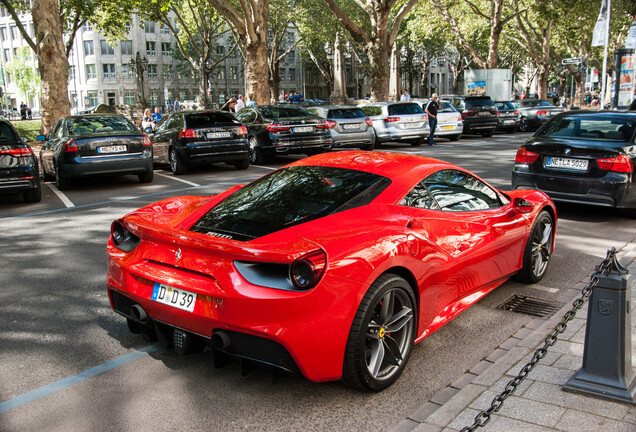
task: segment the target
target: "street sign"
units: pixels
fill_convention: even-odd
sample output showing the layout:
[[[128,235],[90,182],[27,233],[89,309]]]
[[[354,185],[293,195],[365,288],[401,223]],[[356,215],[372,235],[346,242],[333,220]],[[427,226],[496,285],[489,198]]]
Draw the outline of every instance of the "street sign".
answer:
[[[576,64],[580,64],[582,60],[582,58],[581,57],[578,57],[574,58],[568,58],[562,59],[562,63],[563,65]]]

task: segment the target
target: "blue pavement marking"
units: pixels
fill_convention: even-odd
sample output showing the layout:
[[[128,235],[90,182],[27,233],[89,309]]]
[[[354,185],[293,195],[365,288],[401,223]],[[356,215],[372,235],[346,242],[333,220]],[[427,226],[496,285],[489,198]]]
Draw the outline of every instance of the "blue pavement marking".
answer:
[[[8,411],[61,390],[108,371],[163,349],[162,344],[153,344],[110,361],[86,370],[74,376],[68,377],[58,381],[28,392],[7,401],[0,403],[0,414],[4,413]]]
[[[204,185],[160,192],[149,194],[123,198],[114,200],[71,207],[45,211],[17,216],[15,216],[0,218],[0,221],[8,220],[54,213],[68,211],[85,208],[92,207],[120,202],[133,200],[141,198],[149,197],[191,190],[213,186],[227,184],[240,184],[244,183],[246,184],[258,178],[258,177],[243,179],[239,181],[232,181],[215,183]]]

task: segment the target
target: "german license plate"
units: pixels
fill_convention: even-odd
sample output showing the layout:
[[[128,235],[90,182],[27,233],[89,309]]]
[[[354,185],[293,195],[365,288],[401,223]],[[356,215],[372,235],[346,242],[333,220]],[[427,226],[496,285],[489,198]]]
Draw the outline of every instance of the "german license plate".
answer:
[[[417,128],[422,127],[422,123],[420,122],[416,123],[408,123],[404,124],[404,128]]]
[[[360,127],[360,125],[356,123],[357,124],[343,124],[343,129],[349,130],[354,129],[359,129]]]
[[[97,148],[97,153],[100,154],[106,154],[117,153],[126,152],[127,150],[127,146],[125,145],[114,145],[112,146],[102,146]]]
[[[547,157],[546,162],[546,167],[553,168],[560,168],[576,170],[584,171],[588,169],[588,160],[582,159],[578,159],[555,157]]]
[[[514,124],[515,122],[515,120],[503,120],[503,124],[505,125]]]
[[[299,126],[301,127],[297,127],[293,128],[294,132],[301,133],[313,132],[313,126]]]
[[[490,116],[491,114],[490,112],[486,111],[482,111],[478,112],[478,115],[481,116]]]
[[[231,138],[231,132],[227,131],[224,131],[220,132],[210,132],[206,133],[207,140],[208,139],[214,139],[227,138]]]
[[[441,127],[442,130],[450,130],[454,128],[454,126],[450,125],[446,125]]]
[[[153,288],[151,299],[160,303],[176,308],[190,312],[193,312],[195,306],[197,295],[196,293],[191,292],[166,285],[156,282]]]

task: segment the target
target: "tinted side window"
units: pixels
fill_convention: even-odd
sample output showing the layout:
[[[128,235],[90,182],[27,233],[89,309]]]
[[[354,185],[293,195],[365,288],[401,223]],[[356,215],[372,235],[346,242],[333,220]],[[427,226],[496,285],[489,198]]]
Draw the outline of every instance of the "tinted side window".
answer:
[[[17,140],[17,137],[13,130],[11,126],[5,123],[0,123],[0,141],[13,141]]]
[[[497,193],[488,186],[476,178],[466,173],[455,170],[444,170],[434,173],[423,181],[429,192],[443,211],[474,211],[492,209],[502,206]]]
[[[248,124],[253,123],[256,121],[257,114],[255,111],[251,110],[247,110],[243,109],[237,115],[238,120],[242,123],[244,124]]]
[[[410,103],[408,104],[404,104],[388,105],[388,111],[389,115],[412,114],[419,114],[424,113],[423,109],[418,104],[414,103]]]
[[[168,129],[183,129],[183,125],[182,116],[178,114],[173,116],[170,120],[169,124],[167,126]]]
[[[440,210],[440,209],[425,185],[424,182],[420,182],[407,194],[400,204],[401,205],[418,208],[436,210]]]
[[[469,98],[471,99],[466,99],[465,103],[466,107],[471,108],[471,107],[480,106],[490,106],[494,107],[495,105],[493,101],[489,98]]]

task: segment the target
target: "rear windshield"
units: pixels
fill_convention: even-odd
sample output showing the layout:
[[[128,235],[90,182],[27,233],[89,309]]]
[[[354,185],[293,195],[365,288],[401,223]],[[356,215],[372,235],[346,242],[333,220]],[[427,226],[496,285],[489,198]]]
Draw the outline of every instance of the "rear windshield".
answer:
[[[13,130],[9,125],[2,123],[0,123],[0,141],[16,141],[17,137]]]
[[[233,115],[225,112],[202,112],[200,113],[195,113],[187,114],[185,117],[186,124],[188,128],[195,128],[208,127],[217,124],[236,124],[237,122]]]
[[[524,107],[545,106],[552,106],[554,105],[545,100],[520,100],[519,102],[519,106]]]
[[[296,225],[326,216],[330,214],[368,204],[383,190],[390,184],[390,180],[385,177],[365,172],[341,168],[314,166],[297,166],[278,170],[244,187],[222,201],[201,218],[191,229],[192,231],[245,241],[260,237]]]
[[[334,119],[349,119],[362,118],[367,117],[362,110],[357,108],[352,108],[350,109],[330,109],[327,117]]]
[[[424,111],[419,104],[415,103],[402,103],[400,104],[388,105],[388,115],[396,115],[417,114],[424,113]]]
[[[466,98],[465,100],[465,104],[466,108],[468,108],[476,106],[490,106],[494,107],[495,105],[491,98],[489,97],[476,97],[472,98]]]
[[[106,117],[90,116],[84,117],[70,117],[68,120],[68,125],[70,132],[74,135],[109,132],[127,132],[138,131],[132,123],[123,116],[110,116]]]
[[[315,114],[308,111],[301,107],[293,106],[268,106],[261,108],[261,112],[264,117],[272,119],[284,118],[299,117],[304,117],[308,116],[315,117]]]
[[[511,102],[497,102],[496,105],[499,110],[507,110],[511,109],[514,110],[516,109],[515,105]]]
[[[620,118],[600,118],[596,116],[566,116],[558,118],[554,118],[541,129],[537,136],[546,137],[565,137],[589,140],[595,140],[614,142],[634,142],[634,137],[635,125],[632,120]]]
[[[441,102],[440,105],[440,112],[456,112],[456,111],[453,107],[450,102]]]

